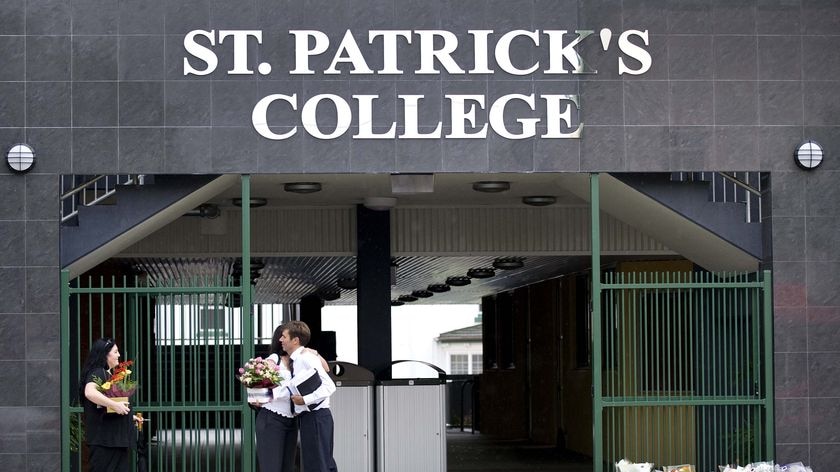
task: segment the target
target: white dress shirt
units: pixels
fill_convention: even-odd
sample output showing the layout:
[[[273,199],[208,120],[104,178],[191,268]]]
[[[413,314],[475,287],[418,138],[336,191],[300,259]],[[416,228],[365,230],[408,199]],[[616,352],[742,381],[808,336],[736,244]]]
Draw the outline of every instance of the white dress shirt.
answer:
[[[315,409],[322,409],[329,408],[329,397],[335,392],[336,388],[335,384],[324,369],[318,356],[306,350],[301,346],[290,355],[295,373],[299,374],[313,369],[317,370],[322,384],[314,391],[308,395],[302,396],[306,405],[321,402]],[[303,413],[310,410],[304,405],[295,405],[297,414]]]
[[[295,415],[291,412],[290,399],[291,394],[288,388],[291,381],[291,373],[285,365],[280,360],[278,354],[272,354],[266,358],[280,366],[280,375],[284,380],[278,386],[273,389],[273,400],[262,405],[262,407],[282,416],[291,418]]]

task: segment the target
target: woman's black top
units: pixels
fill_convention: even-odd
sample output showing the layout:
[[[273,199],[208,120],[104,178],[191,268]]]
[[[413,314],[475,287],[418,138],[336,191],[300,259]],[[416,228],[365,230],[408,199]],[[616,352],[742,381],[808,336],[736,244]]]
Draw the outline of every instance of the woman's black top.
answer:
[[[88,445],[110,447],[134,447],[136,440],[136,430],[133,424],[132,414],[124,415],[106,412],[106,408],[92,402],[82,395],[82,401],[84,410],[85,430],[86,441]],[[98,368],[90,372],[85,379],[85,386],[96,377],[106,381],[110,376],[104,368]]]

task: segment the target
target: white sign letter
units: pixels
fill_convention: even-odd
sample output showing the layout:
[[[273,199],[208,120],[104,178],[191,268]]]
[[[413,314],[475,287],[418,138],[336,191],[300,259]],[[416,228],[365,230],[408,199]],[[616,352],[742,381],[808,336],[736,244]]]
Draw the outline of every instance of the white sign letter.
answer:
[[[372,106],[373,100],[380,97],[377,95],[352,95],[358,102],[358,110],[359,130],[358,134],[353,135],[353,138],[364,139],[393,139],[395,136],[396,123],[392,123],[391,127],[387,132],[380,134],[373,134],[373,117]]]
[[[441,124],[439,121],[435,130],[430,133],[422,134],[419,131],[418,119],[419,109],[418,101],[425,96],[421,95],[398,95],[399,99],[403,100],[404,104],[404,133],[398,136],[400,139],[436,139],[441,137]]]
[[[295,69],[290,71],[290,74],[315,74],[309,67],[309,57],[319,55],[325,52],[329,46],[329,40],[326,34],[322,32],[313,30],[290,30],[289,33],[295,36]],[[310,50],[309,46],[309,39],[314,38],[314,44]]]
[[[321,94],[312,97],[304,104],[301,114],[303,125],[307,132],[314,137],[320,139],[333,139],[341,136],[349,129],[352,118],[352,113],[349,104],[342,97],[331,94]],[[317,107],[322,100],[327,100],[332,101],[336,108],[337,116],[336,128],[332,133],[328,134],[321,132],[317,122]]]
[[[518,36],[525,36],[531,39],[535,46],[539,46],[539,36],[538,31],[515,30],[504,34],[497,43],[495,49],[495,55],[497,64],[505,71],[513,75],[527,75],[536,71],[539,67],[539,62],[527,69],[518,69],[512,64],[510,56],[510,47],[514,38]]]
[[[640,37],[645,45],[649,45],[648,36],[648,31],[629,30],[622,33],[619,38],[618,44],[621,51],[641,63],[641,67],[634,70],[626,67],[623,58],[619,58],[619,75],[626,73],[633,75],[640,75],[649,70],[652,64],[652,59],[649,53],[645,49],[630,42],[629,37],[634,36]]]
[[[196,36],[202,36],[208,38],[211,46],[215,46],[215,30],[206,31],[202,30],[193,30],[184,37],[183,43],[185,50],[193,56],[203,61],[208,65],[204,70],[198,70],[192,67],[186,56],[183,61],[183,65],[184,75],[207,75],[213,72],[218,64],[218,58],[212,50],[199,44],[195,40]]]
[[[329,68],[324,71],[324,74],[338,74],[342,73],[335,68],[338,63],[345,62],[352,64],[351,74],[372,74],[373,72],[368,66],[350,30],[347,30],[334,56],[334,58]],[[346,58],[341,55],[346,52]]]
[[[443,30],[419,30],[415,32],[420,38],[420,68],[414,72],[417,74],[438,74],[439,72],[435,67],[434,59],[437,59],[449,74],[462,74],[466,72],[452,59],[451,54],[458,48],[458,41],[457,37],[454,33]],[[439,37],[443,39],[444,43],[441,49],[436,50],[434,46],[434,41],[435,37]]]
[[[262,32],[259,30],[219,30],[219,44],[223,43],[225,38],[231,35],[234,39],[233,56],[233,69],[227,72],[230,76],[238,74],[242,75],[253,74],[253,71],[248,69],[248,65],[247,61],[248,37],[252,36],[256,38],[258,44],[262,44]]]
[[[271,131],[268,126],[267,121],[267,111],[270,104],[277,100],[281,100],[285,101],[291,105],[293,110],[297,110],[297,102],[296,93],[290,96],[279,94],[274,94],[265,97],[256,103],[252,113],[252,123],[256,131],[263,137],[273,140],[282,140],[292,136],[297,130],[297,126],[285,134],[278,134]]]
[[[408,44],[411,44],[411,30],[384,30],[380,31],[369,31],[369,43],[373,44],[375,38],[381,36],[383,39],[383,66],[381,70],[376,73],[380,74],[403,74],[403,71],[398,68],[397,57],[397,52],[398,38],[401,37],[405,39]]]
[[[594,33],[594,31],[588,30],[577,30],[578,37],[573,41],[567,45],[563,46],[563,36],[568,32],[565,30],[545,30],[544,33],[549,36],[549,54],[550,56],[549,67],[544,73],[551,74],[564,74],[568,73],[564,66],[564,58],[572,65],[574,74],[597,73],[597,71],[588,66],[574,48],[584,39]]]
[[[576,129],[569,133],[563,133],[560,126],[561,122],[565,122],[566,128],[572,128],[570,104],[566,103],[565,109],[561,112],[560,103],[565,100],[574,103],[578,111],[580,108],[578,95],[541,95],[541,98],[545,99],[547,108],[546,117],[546,133],[540,136],[543,138],[580,138],[583,123],[581,122]]]
[[[471,104],[468,111],[466,111],[466,101],[469,100],[477,102],[481,109],[484,109],[485,103],[485,95],[444,95],[451,101],[451,132],[445,138],[485,138],[487,133],[487,122],[478,132],[467,134],[465,128],[465,123],[469,122],[471,128],[475,128],[475,105]]]
[[[528,104],[531,110],[535,110],[535,99],[534,95],[509,94],[501,97],[493,103],[490,109],[489,121],[492,128],[499,135],[505,138],[517,140],[532,137],[536,135],[536,124],[541,120],[538,118],[517,118],[517,120],[522,126],[522,133],[516,134],[509,132],[505,125],[504,116],[506,104],[513,100],[521,100]]]

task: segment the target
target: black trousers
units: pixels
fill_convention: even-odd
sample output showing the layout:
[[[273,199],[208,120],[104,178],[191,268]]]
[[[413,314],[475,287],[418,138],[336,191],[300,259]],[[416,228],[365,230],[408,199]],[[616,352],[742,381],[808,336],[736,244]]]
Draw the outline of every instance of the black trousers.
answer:
[[[259,410],[256,416],[255,430],[257,442],[257,454],[260,472],[294,472],[294,465],[297,443],[298,426],[296,418],[287,418],[263,408]]]
[[[108,447],[91,445],[89,448],[89,472],[129,472],[129,448],[126,447],[122,448]]]
[[[325,408],[298,415],[300,425],[301,449],[303,468],[305,472],[337,472],[337,467],[333,457],[333,445],[334,427],[333,418],[329,409]]]

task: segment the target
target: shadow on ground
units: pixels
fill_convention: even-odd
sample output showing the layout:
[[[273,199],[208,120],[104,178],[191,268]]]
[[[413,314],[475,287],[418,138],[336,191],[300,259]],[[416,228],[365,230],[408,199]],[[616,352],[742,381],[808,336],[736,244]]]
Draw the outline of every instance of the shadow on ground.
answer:
[[[492,471],[525,472],[544,471],[573,472],[592,471],[591,458],[545,446],[536,446],[526,441],[516,440],[502,440],[484,436],[479,433],[461,432],[456,430],[447,432],[447,472],[472,471]]]

